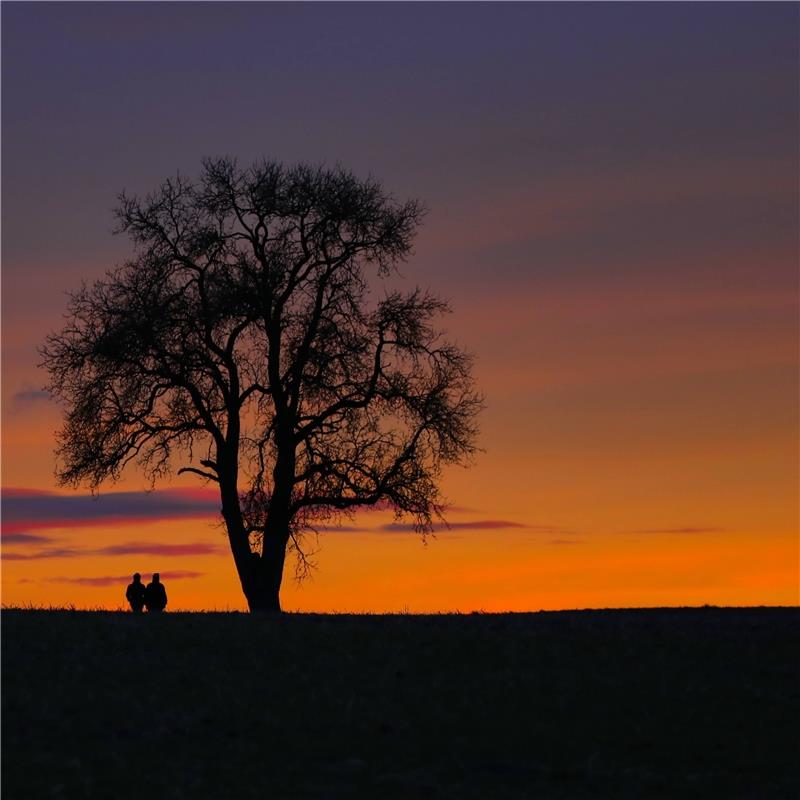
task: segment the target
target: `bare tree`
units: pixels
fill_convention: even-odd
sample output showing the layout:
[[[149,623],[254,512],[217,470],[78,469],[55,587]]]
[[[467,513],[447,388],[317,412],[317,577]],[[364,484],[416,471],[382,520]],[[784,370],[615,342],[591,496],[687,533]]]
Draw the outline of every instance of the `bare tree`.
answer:
[[[245,170],[229,159],[206,160],[197,183],[177,176],[143,199],[122,194],[116,214],[120,228],[136,245],[133,259],[71,295],[67,326],[48,337],[41,353],[51,379],[48,389],[65,403],[65,422],[59,435],[57,475],[62,485],[98,487],[119,477],[126,464],[137,463],[153,484],[175,469],[217,484],[231,551],[250,609],[277,611],[286,552],[295,550],[301,570],[308,564],[301,536],[321,522],[381,502],[425,533],[443,509],[437,484],[443,464],[461,462],[473,452],[480,398],[472,386],[470,356],[443,338],[433,322],[448,306],[426,291],[386,292],[376,301],[369,296],[368,273],[387,276],[407,255],[424,211],[416,200],[399,204],[374,180],[359,180],[348,171],[262,161]]]

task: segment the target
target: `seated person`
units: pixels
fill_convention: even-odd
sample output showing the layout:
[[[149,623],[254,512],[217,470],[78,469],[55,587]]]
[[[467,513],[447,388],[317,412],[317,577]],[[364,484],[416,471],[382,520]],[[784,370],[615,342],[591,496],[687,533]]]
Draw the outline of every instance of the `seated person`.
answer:
[[[127,586],[126,597],[133,612],[138,613],[142,612],[145,601],[145,586],[141,581],[140,573],[136,572],[133,576],[133,582]]]
[[[159,612],[163,611],[167,604],[167,594],[164,586],[160,581],[159,573],[154,573],[151,583],[147,585],[145,592],[144,603],[148,612]]]

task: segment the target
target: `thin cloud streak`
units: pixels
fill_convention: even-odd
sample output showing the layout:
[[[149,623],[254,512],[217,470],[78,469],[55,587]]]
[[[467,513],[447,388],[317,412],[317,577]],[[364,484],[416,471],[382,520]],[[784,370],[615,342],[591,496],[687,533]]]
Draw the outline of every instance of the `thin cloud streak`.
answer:
[[[23,532],[18,532],[8,533],[3,530],[0,534],[0,542],[3,545],[33,544],[47,544],[53,542],[54,538]]]
[[[2,488],[3,524],[7,542],[10,535],[39,529],[96,527],[105,525],[138,524],[173,519],[217,518],[220,513],[220,500],[217,490],[204,488],[190,489],[165,489],[151,492],[139,491],[101,493],[97,495],[70,495],[18,487]],[[356,532],[359,528],[349,525],[322,525],[317,530],[329,532]],[[360,510],[358,514],[392,510],[387,503],[380,503]],[[472,512],[469,507],[452,505],[445,509],[447,513],[461,514]],[[451,523],[452,528],[463,523]]]
[[[447,525],[434,526],[434,532],[446,532],[450,530],[487,530],[510,529],[520,529],[537,530],[539,526],[529,526],[516,522],[504,520],[474,520],[476,521],[451,522]],[[380,531],[391,532],[412,532],[416,530],[415,526],[411,523],[390,523],[380,527]],[[558,529],[546,528],[542,526],[541,529],[550,532],[554,532]]]
[[[11,402],[12,408],[14,412],[22,412],[51,401],[52,397],[47,391],[27,388],[17,391],[12,395]]]
[[[314,531],[321,533],[354,533],[369,532],[369,529],[351,525],[337,525],[324,524],[312,526]]]
[[[142,554],[171,557],[175,556],[216,555],[224,553],[224,549],[218,545],[203,543],[177,544],[133,543],[104,547],[98,554],[113,556]]]
[[[168,489],[151,492],[140,491],[103,493],[99,495],[67,495],[22,488],[4,488],[2,492],[3,526],[7,533],[16,533],[35,529],[65,528],[142,523],[171,519],[212,518],[219,515],[220,501],[217,491],[209,489]]]
[[[49,559],[72,558],[93,555],[92,551],[84,551],[65,548],[52,548],[34,553],[5,553],[1,556],[3,561],[28,561]]]
[[[120,576],[72,577],[62,576],[45,579],[50,583],[69,584],[74,584],[95,587],[106,587],[114,585],[123,585],[131,580],[131,575],[124,575]],[[205,573],[189,570],[177,570],[159,573],[162,581],[188,580],[195,579],[202,577]]]
[[[140,542],[132,542],[119,545],[115,545],[94,549],[52,548],[43,550],[33,553],[9,553],[3,555],[3,560],[10,561],[25,561],[51,559],[63,559],[89,557],[143,555],[162,557],[176,557],[218,555],[224,554],[224,548],[207,543],[167,544]]]
[[[560,528],[552,526],[527,525],[513,521],[503,520],[475,520],[471,521],[452,522],[434,525],[433,533],[447,533],[457,530],[488,530],[517,529],[543,533],[558,534],[567,534],[571,532]],[[413,523],[392,522],[376,527],[354,525],[350,524],[320,524],[312,526],[314,531],[320,533],[335,533],[380,534],[418,532]]]
[[[646,529],[627,531],[629,533],[652,535],[657,535],[662,534],[669,535],[673,534],[686,535],[697,535],[717,533],[722,533],[728,530],[724,528],[714,527],[681,527],[677,528]]]

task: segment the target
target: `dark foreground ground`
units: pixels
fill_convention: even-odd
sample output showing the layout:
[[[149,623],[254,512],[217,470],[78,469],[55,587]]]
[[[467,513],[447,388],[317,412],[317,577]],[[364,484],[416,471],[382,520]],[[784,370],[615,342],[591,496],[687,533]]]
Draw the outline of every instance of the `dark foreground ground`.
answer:
[[[458,616],[334,616],[286,615],[272,620],[237,614],[165,614],[161,619],[102,612],[3,611],[2,619],[2,800],[37,798],[386,798],[779,798],[800,798],[800,609],[727,609],[705,608]]]

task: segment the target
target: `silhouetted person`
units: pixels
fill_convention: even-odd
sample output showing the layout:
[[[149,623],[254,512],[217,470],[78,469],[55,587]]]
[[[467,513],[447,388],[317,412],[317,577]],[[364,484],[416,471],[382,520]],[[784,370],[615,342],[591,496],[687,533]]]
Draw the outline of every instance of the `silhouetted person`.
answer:
[[[134,613],[141,613],[145,602],[145,598],[146,590],[145,586],[141,581],[140,573],[136,572],[133,576],[133,582],[127,586],[126,597]]]
[[[167,595],[164,585],[160,582],[159,573],[154,573],[151,583],[147,585],[145,591],[144,602],[148,612],[159,612],[163,611],[167,604]]]

